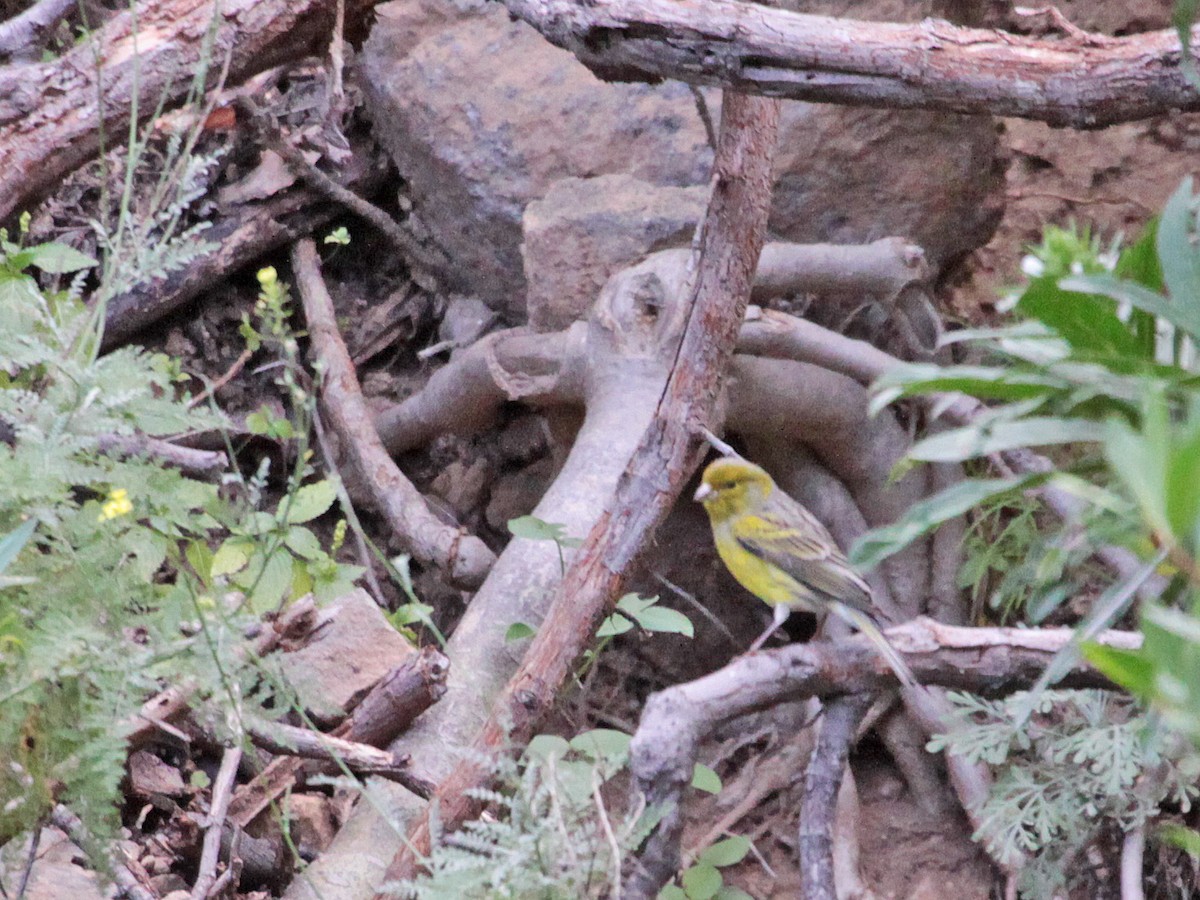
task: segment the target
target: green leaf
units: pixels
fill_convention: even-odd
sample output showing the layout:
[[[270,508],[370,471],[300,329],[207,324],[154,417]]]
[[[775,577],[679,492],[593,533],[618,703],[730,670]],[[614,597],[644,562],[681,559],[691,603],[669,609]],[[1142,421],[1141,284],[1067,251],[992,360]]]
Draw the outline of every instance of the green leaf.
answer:
[[[719,794],[723,786],[720,777],[713,769],[697,762],[694,767],[691,787],[714,795]]]
[[[684,871],[681,877],[683,887],[689,900],[712,900],[716,895],[723,885],[723,878],[717,869],[710,865],[696,864]]]
[[[411,571],[411,556],[407,554],[400,554],[390,560],[389,572],[411,602],[415,604],[419,603],[412,580]]]
[[[616,604],[617,609],[635,618],[639,616],[643,611],[649,608],[658,602],[658,596],[648,597],[644,597],[636,593],[627,593],[620,598]]]
[[[148,584],[167,558],[168,543],[165,537],[150,529],[138,527],[129,530],[124,538],[124,546],[132,554],[134,566],[140,580]]]
[[[1165,286],[1162,269],[1158,258],[1157,247],[1157,234],[1159,217],[1155,216],[1147,222],[1138,238],[1121,252],[1113,274],[1120,278],[1130,280],[1152,291],[1161,292]]]
[[[31,517],[5,536],[0,541],[0,572],[4,572],[12,563],[33,533],[37,525],[37,520]]]
[[[657,900],[689,900],[686,892],[679,886],[672,884],[668,884],[662,888],[657,896]]]
[[[896,399],[938,392],[967,394],[976,398],[1012,401],[1041,397],[1069,388],[1069,384],[1061,378],[1046,372],[1021,371],[1010,368],[975,365],[939,366],[932,364],[905,364],[892,367],[873,383],[870,411],[876,413]]]
[[[1064,290],[1051,278],[1041,278],[1032,282],[1022,295],[1017,305],[1018,311],[1041,322],[1061,336],[1077,352],[1107,356],[1143,358],[1137,338],[1117,315],[1114,303],[1110,298]]]
[[[1154,665],[1139,652],[1115,648],[1106,645],[1090,642],[1086,642],[1080,645],[1080,650],[1084,657],[1099,671],[1114,682],[1126,688],[1136,695],[1145,698],[1152,694],[1154,682]]]
[[[30,247],[25,251],[29,256],[29,263],[36,266],[45,272],[53,274],[64,274],[94,267],[98,264],[96,260],[63,243],[51,242]]]
[[[619,613],[614,612],[601,623],[596,633],[596,638],[603,638],[614,637],[627,632],[634,628],[633,622]]]
[[[331,481],[326,479],[306,485],[299,488],[289,505],[286,501],[281,505],[281,511],[286,510],[287,523],[292,524],[307,522],[324,514],[332,505],[336,498],[336,488]]]
[[[1092,275],[1088,276],[1073,276],[1059,280],[1059,284],[1063,289],[1089,293],[1101,294],[1163,319],[1193,337],[1200,335],[1200,310],[1189,308],[1188,303],[1172,303],[1161,295],[1133,282],[1120,280],[1110,275]]]
[[[526,746],[525,755],[530,758],[535,759],[544,764],[552,758],[560,759],[568,753],[570,746],[566,739],[558,735],[546,734],[540,734],[534,736]]]
[[[509,626],[505,633],[505,642],[511,642],[534,636],[533,635],[537,633],[533,627],[523,622],[515,622]]]
[[[42,300],[41,294],[36,281],[28,275],[0,271],[0,308],[17,309],[32,302],[40,304]]]
[[[623,732],[613,729],[598,728],[581,733],[570,740],[569,746],[592,761],[622,764],[628,757],[631,736]]]
[[[285,551],[279,550],[272,554],[259,574],[254,573],[257,577],[252,596],[252,605],[256,611],[263,612],[279,604],[290,587],[292,580],[292,556]]]
[[[694,625],[687,616],[676,610],[656,605],[644,610],[636,616],[636,620],[640,627],[649,632],[681,634],[690,638],[694,637]]]
[[[734,865],[742,861],[749,851],[751,844],[750,840],[743,836],[734,836],[715,843],[706,849],[698,856],[697,861],[719,868]]]
[[[1106,433],[1104,425],[1090,420],[1056,417],[1029,417],[1015,420],[990,422],[983,426],[967,426],[937,433],[916,443],[910,450],[909,458],[929,462],[958,462],[1012,449],[1073,443],[1102,441]]]
[[[1200,619],[1181,610],[1164,606],[1148,605],[1143,611],[1143,624],[1150,623],[1163,631],[1178,637],[1191,644],[1197,646],[1197,652],[1200,653]]]
[[[185,557],[203,583],[207,585],[211,582],[211,570],[213,559],[213,553],[205,542],[196,540],[188,543],[185,552]]]
[[[596,770],[592,763],[574,759],[567,759],[558,761],[556,771],[559,785],[573,804],[588,803],[592,797]]]
[[[284,540],[286,546],[298,556],[307,560],[322,558],[325,554],[318,538],[307,528],[293,525],[289,528]]]
[[[956,483],[934,495],[911,506],[901,520],[869,531],[857,541],[850,554],[850,561],[857,567],[869,569],[944,523],[960,516],[982,503],[996,499],[1012,491],[1031,487],[1043,480],[1045,476],[1019,476],[1010,478],[967,480]]]
[[[249,561],[251,546],[248,542],[238,539],[227,539],[218,549],[213,557],[211,568],[211,577],[225,576],[235,573],[244,568]]]
[[[1171,532],[1167,512],[1166,487],[1170,453],[1166,406],[1161,394],[1148,398],[1142,419],[1142,431],[1136,431],[1123,421],[1115,419],[1108,423],[1104,451],[1110,470],[1126,487],[1138,505],[1143,518],[1151,529],[1163,533]]]
[[[1181,849],[1194,858],[1200,858],[1200,832],[1184,826],[1172,823],[1161,825],[1157,831],[1160,839]]]
[[[582,543],[581,539],[566,537],[565,525],[547,522],[532,515],[527,515],[510,520],[507,524],[510,532],[516,537],[540,541],[552,541],[564,547],[577,547]]]
[[[1184,318],[1193,323],[1200,322],[1200,256],[1194,243],[1195,231],[1195,212],[1192,177],[1184,178],[1165,205],[1161,214],[1157,231],[1158,256],[1172,305],[1185,311]],[[1193,337],[1200,336],[1200,328],[1194,327],[1187,330]]]

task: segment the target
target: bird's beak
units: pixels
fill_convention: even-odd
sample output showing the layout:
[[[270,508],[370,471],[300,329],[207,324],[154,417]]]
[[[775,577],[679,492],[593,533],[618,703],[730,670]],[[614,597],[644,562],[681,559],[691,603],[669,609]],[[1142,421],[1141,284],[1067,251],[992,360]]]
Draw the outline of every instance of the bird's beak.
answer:
[[[715,492],[709,484],[705,483],[701,483],[694,495],[694,500],[697,502],[703,503],[713,496]]]

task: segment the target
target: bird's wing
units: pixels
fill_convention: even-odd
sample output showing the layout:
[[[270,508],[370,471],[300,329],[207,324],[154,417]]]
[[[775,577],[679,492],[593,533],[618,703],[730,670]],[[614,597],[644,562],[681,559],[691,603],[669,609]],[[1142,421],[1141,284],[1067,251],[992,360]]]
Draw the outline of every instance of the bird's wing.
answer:
[[[853,608],[869,611],[872,607],[870,587],[851,567],[824,526],[797,503],[784,510],[765,510],[761,513],[742,515],[733,530],[735,539],[742,548],[783,571],[809,589]]]

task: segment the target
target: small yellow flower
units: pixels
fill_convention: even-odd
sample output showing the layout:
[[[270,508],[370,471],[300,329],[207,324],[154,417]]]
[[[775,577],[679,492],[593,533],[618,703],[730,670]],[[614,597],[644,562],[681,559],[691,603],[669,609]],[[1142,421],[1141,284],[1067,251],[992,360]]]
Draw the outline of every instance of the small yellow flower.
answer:
[[[261,268],[257,273],[257,279],[261,287],[266,290],[276,285],[278,277],[276,269],[272,266]]]
[[[126,488],[116,488],[109,492],[107,501],[102,506],[102,511],[97,520],[102,522],[126,515],[133,510],[132,502],[128,498]]]

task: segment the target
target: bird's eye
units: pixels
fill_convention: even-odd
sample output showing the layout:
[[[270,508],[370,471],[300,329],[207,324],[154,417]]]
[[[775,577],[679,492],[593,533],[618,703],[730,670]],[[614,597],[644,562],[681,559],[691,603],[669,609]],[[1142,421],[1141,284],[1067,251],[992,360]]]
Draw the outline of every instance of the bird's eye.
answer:
[[[725,481],[720,486],[722,490],[728,490],[732,489],[736,487],[736,482],[732,481]]]

